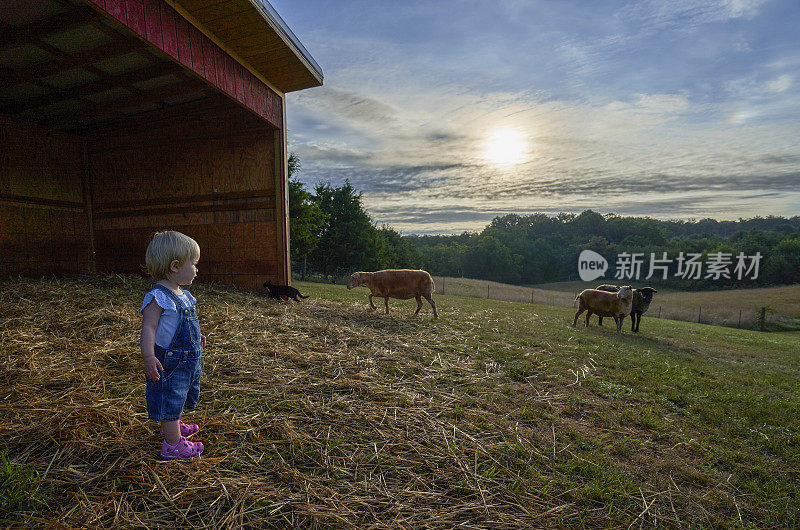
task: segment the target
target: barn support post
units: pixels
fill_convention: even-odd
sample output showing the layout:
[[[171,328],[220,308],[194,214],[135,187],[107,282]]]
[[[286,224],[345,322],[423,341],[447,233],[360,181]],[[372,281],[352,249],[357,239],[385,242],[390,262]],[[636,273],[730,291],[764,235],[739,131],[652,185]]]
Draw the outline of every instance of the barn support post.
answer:
[[[82,184],[83,204],[87,222],[88,234],[88,270],[93,273],[96,272],[95,247],[94,225],[93,218],[93,183],[89,163],[87,142],[84,138],[82,142],[82,161],[83,165],[82,178]]]
[[[283,128],[274,132],[275,169],[276,189],[276,226],[277,248],[283,250],[278,254],[282,256],[282,263],[278,265],[283,277],[278,280],[286,285],[291,285],[291,267],[289,234],[290,226],[289,221],[288,188],[287,184],[288,180],[287,147],[285,99],[285,95],[281,95]]]

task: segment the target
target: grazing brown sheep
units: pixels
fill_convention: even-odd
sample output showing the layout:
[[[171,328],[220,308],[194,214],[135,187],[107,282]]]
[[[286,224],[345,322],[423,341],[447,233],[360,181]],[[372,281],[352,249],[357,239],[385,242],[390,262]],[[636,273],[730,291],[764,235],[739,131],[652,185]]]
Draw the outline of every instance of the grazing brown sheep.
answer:
[[[594,289],[599,290],[606,291],[616,293],[620,288],[619,286],[611,284],[603,284],[598,286]]]
[[[631,311],[631,332],[638,332],[642,314],[648,310],[652,301],[654,294],[659,291],[649,286],[641,289],[633,289],[633,299]],[[619,286],[605,284],[597,287],[596,289],[615,293],[619,290]],[[602,325],[603,316],[599,315],[599,325]]]
[[[590,316],[595,313],[601,316],[610,316],[614,318],[617,325],[617,333],[621,332],[622,323],[624,319],[631,311],[633,296],[633,289],[629,286],[623,286],[615,293],[593,289],[587,289],[581,292],[576,298],[579,302],[578,310],[575,315],[574,321],[572,326],[575,327],[580,314],[587,310],[585,322],[588,327]]]
[[[363,285],[370,289],[369,301],[372,309],[377,309],[372,300],[374,295],[385,299],[386,314],[389,314],[388,302],[389,298],[404,300],[416,298],[417,308],[414,314],[418,314],[422,306],[421,296],[425,298],[433,308],[434,317],[438,318],[436,305],[431,296],[435,289],[433,280],[428,272],[421,270],[397,269],[392,269],[373,272],[356,272],[351,275],[347,288],[350,289]]]

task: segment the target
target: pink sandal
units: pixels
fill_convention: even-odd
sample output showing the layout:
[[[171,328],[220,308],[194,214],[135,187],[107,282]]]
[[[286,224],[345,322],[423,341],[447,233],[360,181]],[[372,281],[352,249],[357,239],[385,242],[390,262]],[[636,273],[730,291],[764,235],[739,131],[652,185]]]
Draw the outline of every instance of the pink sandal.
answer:
[[[180,421],[180,432],[181,436],[185,437],[189,437],[195,434],[199,431],[199,425],[195,424],[187,424]],[[163,429],[159,432],[163,435]]]
[[[165,460],[182,459],[189,459],[199,457],[205,448],[202,442],[188,442],[185,437],[181,436],[180,440],[176,445],[172,446],[165,440],[163,441],[160,457]]]

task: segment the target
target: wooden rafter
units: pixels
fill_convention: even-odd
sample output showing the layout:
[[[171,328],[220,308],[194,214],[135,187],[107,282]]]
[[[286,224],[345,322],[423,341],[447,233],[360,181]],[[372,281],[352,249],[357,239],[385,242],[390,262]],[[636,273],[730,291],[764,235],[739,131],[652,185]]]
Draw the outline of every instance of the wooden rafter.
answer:
[[[188,82],[182,84],[158,89],[148,93],[135,94],[129,97],[104,104],[99,104],[91,100],[84,100],[91,103],[92,107],[90,111],[76,111],[58,115],[42,121],[42,125],[49,128],[62,129],[69,129],[71,125],[77,122],[89,122],[104,116],[109,116],[113,119],[127,119],[131,117],[124,110],[152,103],[162,103],[165,99],[205,89],[205,85],[199,82]]]
[[[38,38],[31,38],[30,42],[39,48],[44,50],[54,56],[62,59],[63,60],[71,56],[70,54]],[[88,64],[81,67],[92,74],[96,77],[110,82],[114,76],[90,64]],[[52,86],[42,81],[38,80],[34,83],[49,89]],[[139,91],[134,87],[130,87],[132,91]],[[79,100],[82,96],[78,96]]]
[[[102,137],[119,133],[122,128],[125,135],[133,135],[139,132],[152,129],[169,122],[178,119],[182,120],[193,114],[202,115],[209,115],[221,109],[230,108],[231,103],[227,97],[219,95],[214,95],[197,101],[171,107],[162,108],[140,113],[135,115],[116,118],[102,124],[91,127],[95,136]],[[72,130],[81,131],[81,127],[76,127]]]
[[[0,88],[6,88],[17,84],[30,82],[72,69],[85,66],[97,61],[129,53],[143,47],[132,48],[131,43],[125,42],[99,46],[88,51],[71,55],[30,67],[24,70],[13,70],[5,67],[0,73]]]
[[[30,110],[73,99],[79,99],[94,94],[122,86],[133,90],[133,84],[153,79],[170,74],[178,73],[182,71],[178,65],[166,64],[142,68],[132,72],[120,75],[110,75],[108,78],[71,88],[60,90],[43,95],[31,98],[0,108],[0,112],[10,115],[18,114]]]
[[[72,0],[51,0],[67,8],[63,13],[17,28],[0,26],[0,38],[16,42],[23,41],[50,55],[43,62],[17,68],[0,65],[0,90],[15,87],[0,99],[0,115],[26,117],[50,129],[79,132],[126,124],[142,113],[168,111],[183,104],[172,104],[166,100],[180,100],[183,94],[199,96],[209,90],[246,107],[274,126],[280,126],[280,98],[198,30],[166,6],[161,6],[161,15],[145,9],[147,36],[140,24],[124,27],[129,22],[106,16],[103,10]],[[107,36],[103,43],[81,52],[65,51],[50,42],[49,36],[71,27],[93,28]],[[173,72],[181,84],[138,86],[140,82],[159,77]],[[124,56],[138,53],[145,61],[126,61]],[[121,75],[99,63],[110,59]],[[61,85],[65,74],[70,74],[71,85]],[[229,1],[210,1],[209,6]],[[6,28],[14,34],[5,35]],[[66,20],[66,26],[56,22]]]
[[[49,34],[56,32],[62,32],[87,23],[100,17],[96,14],[87,10],[72,10],[65,13],[61,13],[29,24],[21,27],[15,27],[0,23],[0,48],[18,44],[35,42]]]

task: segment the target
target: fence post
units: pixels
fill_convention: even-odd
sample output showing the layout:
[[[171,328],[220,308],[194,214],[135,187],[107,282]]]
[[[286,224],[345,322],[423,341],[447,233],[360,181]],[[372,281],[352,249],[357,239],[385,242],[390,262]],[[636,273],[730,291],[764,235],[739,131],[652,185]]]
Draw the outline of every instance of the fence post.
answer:
[[[759,321],[760,319],[760,331],[765,331],[765,317],[766,307],[762,307]]]
[[[490,284],[487,283],[487,299],[491,298],[490,297],[489,292]]]
[[[699,308],[698,319],[698,323],[700,323],[701,319],[702,307]]]
[[[442,277],[442,295],[446,294],[445,293],[445,277]]]
[[[531,304],[535,303],[534,302],[534,293],[532,289],[531,291]]]
[[[742,310],[740,309],[739,313],[738,328],[741,328],[741,322]]]
[[[659,309],[658,318],[662,318],[661,317],[662,306],[659,306]]]

